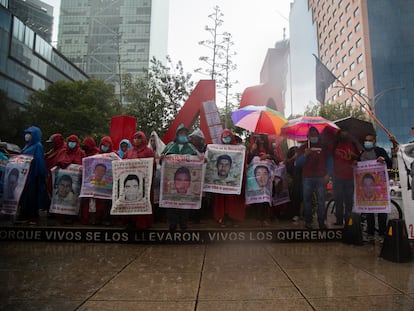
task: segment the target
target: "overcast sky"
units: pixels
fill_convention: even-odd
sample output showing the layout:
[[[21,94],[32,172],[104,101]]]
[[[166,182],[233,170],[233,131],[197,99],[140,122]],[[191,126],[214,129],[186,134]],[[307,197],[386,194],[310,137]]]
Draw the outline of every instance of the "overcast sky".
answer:
[[[169,40],[168,52],[174,63],[181,59],[185,71],[192,73],[195,81],[207,78],[194,73],[195,69],[205,64],[197,59],[201,56],[209,56],[209,50],[199,45],[198,41],[210,39],[209,35],[204,29],[206,25],[211,25],[211,21],[207,16],[213,12],[214,6],[218,5],[224,15],[223,20],[222,30],[231,33],[234,43],[234,51],[238,54],[234,57],[234,61],[237,65],[237,70],[232,73],[231,79],[239,81],[234,90],[241,93],[246,87],[259,84],[261,68],[268,48],[274,47],[275,43],[283,38],[285,28],[286,36],[289,37],[288,29],[289,25],[288,21],[290,4],[291,0],[257,0],[253,2],[237,0],[170,0]],[[42,0],[54,7],[55,25],[53,33],[55,42],[57,37],[57,26],[60,0]],[[289,115],[289,105],[286,105],[285,115]]]

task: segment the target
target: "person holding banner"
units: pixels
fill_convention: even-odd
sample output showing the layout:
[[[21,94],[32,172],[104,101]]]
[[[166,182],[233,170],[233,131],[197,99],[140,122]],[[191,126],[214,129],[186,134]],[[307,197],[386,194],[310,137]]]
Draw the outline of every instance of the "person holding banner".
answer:
[[[154,162],[153,175],[155,174],[156,166],[155,154],[147,145],[147,141],[146,137],[144,133],[139,131],[132,136],[133,147],[127,150],[122,158],[125,159],[152,158]],[[134,225],[137,229],[142,230],[147,229],[151,227],[154,221],[153,214],[149,214],[147,215],[127,216],[123,216],[124,220],[123,222],[128,225]],[[153,187],[151,184],[151,205],[153,205]],[[131,187],[134,181],[130,179]],[[138,181],[139,186],[138,176],[134,182]],[[137,190],[136,195],[138,195],[138,186]],[[131,197],[133,193],[129,196]]]
[[[228,194],[214,193],[214,218],[221,227],[225,227],[229,225],[237,226],[239,222],[245,221],[244,186],[240,195],[236,194]],[[217,175],[222,178],[226,179],[230,173],[232,162],[231,158],[223,156],[219,156],[216,163],[217,171]],[[229,129],[224,129],[221,134],[221,143],[227,145],[238,145],[234,133]]]
[[[82,149],[85,151],[86,157],[95,155],[99,153],[99,149],[97,148],[95,140],[91,137],[85,137],[82,143],[83,144]]]
[[[20,204],[21,208],[18,220],[23,221],[27,221],[31,224],[36,224],[39,214],[39,210],[45,209],[46,185],[46,181],[47,171],[43,147],[41,143],[41,138],[42,134],[40,129],[35,126],[31,126],[24,131],[24,137],[25,145],[21,152],[21,154],[34,156],[30,165],[29,174],[21,197]]]
[[[196,155],[201,156],[194,146],[189,142],[188,134],[189,130],[182,123],[177,127],[175,139],[166,146],[162,152],[160,159],[161,163],[164,156],[172,154],[179,154]],[[169,226],[169,231],[175,231],[179,223],[181,230],[186,230],[188,226],[189,211],[188,209],[174,208],[169,207],[167,210],[167,219]]]
[[[127,139],[122,139],[119,144],[119,148],[117,152],[117,153],[121,159],[122,159],[127,150],[128,150],[133,147],[132,146],[131,142]]]
[[[361,154],[360,159],[361,161],[376,160],[381,163],[385,163],[389,170],[392,166],[392,161],[384,149],[376,145],[376,133],[371,133],[366,135],[363,146],[364,146],[364,150]],[[375,200],[375,191],[372,191],[372,184],[376,182],[373,177],[364,176],[363,185],[364,193],[368,201],[369,200]],[[369,241],[373,241],[375,234],[375,213],[366,213],[365,215],[367,222],[367,232]],[[385,237],[387,220],[387,213],[378,213],[378,233],[381,241]]]

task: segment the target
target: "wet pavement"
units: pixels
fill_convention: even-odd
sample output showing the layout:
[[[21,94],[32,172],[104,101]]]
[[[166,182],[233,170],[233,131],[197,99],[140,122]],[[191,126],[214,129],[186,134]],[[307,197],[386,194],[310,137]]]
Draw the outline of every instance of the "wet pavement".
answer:
[[[99,243],[74,243],[1,241],[0,249],[0,310],[176,310],[331,310],[414,310],[414,263],[393,263],[379,257],[380,247],[378,243],[359,246],[349,245],[339,242],[315,243],[215,243],[199,245],[170,245]]]

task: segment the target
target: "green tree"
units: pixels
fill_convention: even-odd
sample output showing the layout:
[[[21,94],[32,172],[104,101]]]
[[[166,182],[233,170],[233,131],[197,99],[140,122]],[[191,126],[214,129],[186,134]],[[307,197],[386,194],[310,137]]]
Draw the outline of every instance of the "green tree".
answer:
[[[81,137],[89,135],[101,136],[109,134],[110,118],[116,114],[114,92],[114,86],[101,80],[92,80],[85,81],[76,81],[72,82],[64,81],[59,81],[50,85],[47,89],[36,91],[31,95],[23,113],[29,125],[33,124],[38,126],[42,131],[45,138],[54,133],[60,133],[65,137],[71,134],[75,134]]]
[[[125,97],[128,103],[125,108],[126,114],[137,117],[137,128],[148,135],[154,130],[161,136],[163,135],[191,93],[194,84],[191,80],[191,74],[184,72],[183,66],[180,60],[175,66],[168,56],[166,66],[160,61],[155,58],[151,59],[149,68],[145,71],[146,75],[133,81],[130,75],[126,74],[123,78],[123,84]]]
[[[348,117],[354,117],[363,120],[367,120],[367,115],[365,111],[362,107],[348,104],[344,103],[334,103],[332,104],[323,104],[325,105],[317,104],[311,105],[306,107],[304,114],[306,116],[320,116],[332,121]]]

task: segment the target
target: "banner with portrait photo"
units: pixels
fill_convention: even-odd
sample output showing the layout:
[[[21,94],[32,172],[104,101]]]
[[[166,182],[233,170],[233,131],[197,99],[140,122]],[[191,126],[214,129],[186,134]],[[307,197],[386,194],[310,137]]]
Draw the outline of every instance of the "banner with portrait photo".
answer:
[[[150,198],[152,179],[153,176],[154,158],[141,158],[139,159],[135,159],[117,160],[112,162],[113,178],[113,192],[111,215],[134,215],[151,214],[152,210]]]
[[[282,163],[278,164],[280,165],[275,166],[274,170],[274,174],[272,194],[272,206],[277,206],[279,205],[290,201],[289,193],[288,188],[288,182],[287,177],[286,166]]]
[[[3,160],[4,159],[0,159],[0,206],[1,206],[3,198],[4,179],[6,168],[7,163],[7,159]]]
[[[400,145],[397,157],[398,161],[399,176],[401,188],[402,196],[402,204],[405,222],[407,227],[408,232],[408,236],[410,239],[414,239],[414,175],[414,143],[409,143],[411,144]]]
[[[375,160],[371,160],[369,161],[363,161],[357,162],[357,165],[354,171],[354,182],[355,186],[354,197],[354,202],[355,202],[353,211],[357,213],[390,213],[391,209],[390,203],[389,186],[389,179],[386,165]]]
[[[244,169],[246,147],[242,145],[208,144],[206,152],[207,161],[206,168],[206,172],[204,182],[203,191],[208,192],[227,194],[240,194],[242,186]]]
[[[14,155],[9,158],[7,163],[4,177],[3,192],[3,203],[1,209],[1,214],[8,215],[16,215],[18,211],[18,204],[22,193],[24,189],[29,172],[31,163],[33,159],[33,157],[29,155]]]
[[[70,164],[67,168],[63,169],[57,167],[51,168],[53,189],[50,209],[50,213],[69,215],[78,215],[80,207],[80,197],[79,199],[81,185],[82,171],[82,165]]]
[[[105,199],[112,199],[113,178],[112,173],[112,161],[121,159],[116,153],[112,152],[110,153],[105,153],[83,158],[82,162],[83,164],[83,171],[81,192],[80,197],[87,197]]]
[[[250,204],[266,202],[272,205],[272,187],[274,176],[275,165],[273,161],[269,160],[262,160],[258,157],[254,157],[250,164],[248,166],[246,173],[247,182],[246,185],[246,204]]]
[[[166,155],[162,162],[161,177],[160,207],[167,208],[194,209],[201,209],[202,188],[203,184],[205,167],[203,159],[199,159],[197,156],[183,155]]]

